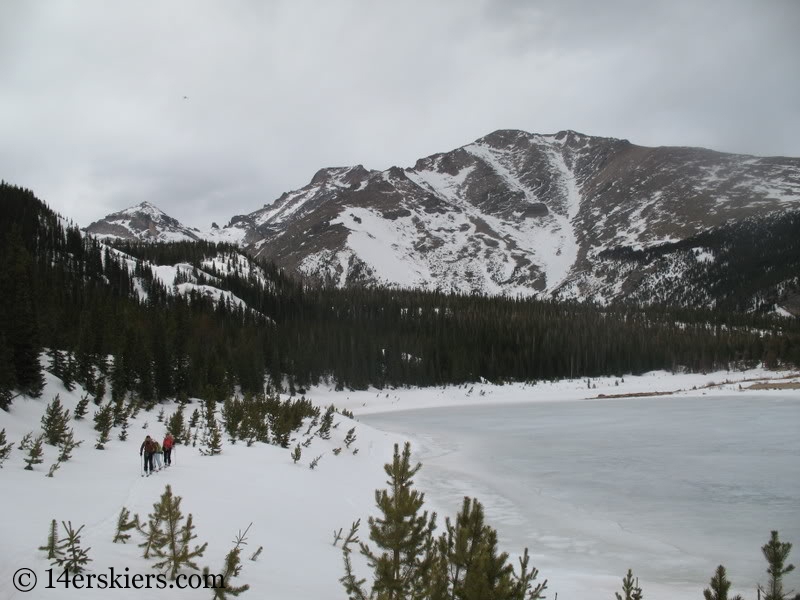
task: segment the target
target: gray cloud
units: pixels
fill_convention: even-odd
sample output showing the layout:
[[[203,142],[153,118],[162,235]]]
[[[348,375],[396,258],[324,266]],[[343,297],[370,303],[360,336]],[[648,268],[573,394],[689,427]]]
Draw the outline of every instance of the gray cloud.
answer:
[[[592,2],[537,0],[365,2],[258,1],[109,3],[99,0],[4,3],[0,13],[0,177],[31,188],[50,205],[82,224],[146,199],[187,224],[202,227],[251,211],[306,183],[319,167],[361,163],[370,168],[412,164],[418,157],[454,148],[501,127],[545,133],[570,128],[591,134],[626,138],[643,145],[696,145],[743,153],[800,156],[800,82],[796,76],[800,45],[800,4],[794,0],[754,1]]]

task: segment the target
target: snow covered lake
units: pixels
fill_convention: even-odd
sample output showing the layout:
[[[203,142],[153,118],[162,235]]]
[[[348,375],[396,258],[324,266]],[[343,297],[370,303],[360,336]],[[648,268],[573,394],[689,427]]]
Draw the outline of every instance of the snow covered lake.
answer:
[[[655,600],[678,600],[700,597],[717,564],[725,564],[735,592],[755,597],[755,583],[765,581],[766,564],[760,550],[773,528],[779,530],[782,540],[794,543],[793,563],[800,557],[800,396],[741,396],[637,398],[419,409],[359,416],[363,423],[411,438],[417,459],[424,463],[416,483],[426,494],[428,505],[443,515],[455,515],[463,496],[475,496],[485,505],[488,522],[499,530],[501,549],[515,554],[527,546],[542,578],[550,579],[548,598],[612,597],[629,566],[639,578],[646,597]],[[799,587],[794,573],[787,580],[791,587]]]

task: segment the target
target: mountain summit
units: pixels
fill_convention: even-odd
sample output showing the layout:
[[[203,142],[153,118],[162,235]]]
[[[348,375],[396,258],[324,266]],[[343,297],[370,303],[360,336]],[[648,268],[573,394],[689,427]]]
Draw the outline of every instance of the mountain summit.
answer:
[[[457,149],[419,159],[413,167],[370,170],[361,165],[320,169],[306,186],[288,193],[250,214],[234,216],[225,227],[205,234],[185,227],[146,203],[92,224],[87,232],[143,239],[207,239],[234,241],[251,254],[312,280],[337,286],[378,285],[472,293],[548,296],[606,301],[628,297],[645,301],[664,301],[680,286],[693,285],[702,293],[704,274],[691,283],[684,276],[701,262],[707,270],[730,244],[697,238],[715,231],[800,210],[800,159],[736,155],[689,147],[642,147],[625,140],[591,136],[568,130],[548,135],[501,129]]]
[[[101,237],[128,239],[136,239],[150,241],[195,241],[204,237],[198,230],[187,227],[149,202],[145,201],[137,205],[109,215],[102,219],[94,222],[85,228],[86,232]]]
[[[304,276],[338,285],[383,285],[455,291],[607,299],[620,297],[647,274],[646,267],[624,268],[608,256],[618,249],[638,251],[684,240],[724,225],[800,209],[800,159],[740,156],[696,148],[670,147],[646,148],[621,139],[594,137],[569,130],[547,135],[502,129],[452,151],[422,158],[412,167],[373,171],[360,166],[320,169],[309,184],[248,215],[234,217],[227,227],[240,229],[242,242],[248,251]]]

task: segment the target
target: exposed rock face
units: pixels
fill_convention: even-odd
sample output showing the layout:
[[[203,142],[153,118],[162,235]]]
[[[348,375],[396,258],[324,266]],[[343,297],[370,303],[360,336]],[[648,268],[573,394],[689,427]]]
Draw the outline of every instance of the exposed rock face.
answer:
[[[609,251],[625,248],[639,250],[685,239],[729,223],[800,209],[800,158],[764,158],[720,153],[698,148],[637,146],[625,140],[587,136],[570,130],[544,135],[502,129],[455,150],[419,159],[413,167],[374,171],[358,166],[320,169],[306,185],[249,214],[233,217],[225,227],[205,234],[186,228],[145,203],[93,224],[86,230],[100,234],[155,239],[204,237],[238,243],[250,253],[314,280],[341,285],[382,285],[496,294],[557,296],[605,301],[630,296],[647,300],[649,287],[664,287],[664,277],[680,278],[683,261],[671,261],[670,272],[663,272],[668,261],[630,264],[611,257]]]
[[[171,217],[149,202],[143,202],[137,205],[110,215],[89,225],[84,231],[102,237],[156,241],[168,241],[199,240],[205,236],[200,231],[185,226],[175,219]]]
[[[619,297],[643,278],[655,275],[644,271],[620,272],[616,262],[602,259],[602,251],[625,246],[637,249],[677,241],[726,223],[800,208],[800,159],[739,156],[695,148],[646,148],[618,139],[592,137],[566,130],[550,136],[502,129],[456,150],[419,159],[413,168],[369,171],[363,167],[321,169],[309,184],[248,215],[233,218],[229,226],[240,228],[247,249],[292,271],[340,285],[379,284],[457,291],[610,299]]]

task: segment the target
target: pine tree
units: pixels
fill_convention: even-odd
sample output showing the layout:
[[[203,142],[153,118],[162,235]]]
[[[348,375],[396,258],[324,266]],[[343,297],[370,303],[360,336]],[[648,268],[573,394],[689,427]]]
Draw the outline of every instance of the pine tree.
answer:
[[[5,308],[11,308],[12,313],[7,320],[7,343],[10,348],[15,372],[16,385],[24,393],[33,397],[40,397],[44,386],[44,381],[40,359],[41,348],[36,312],[34,271],[32,258],[25,245],[18,228],[14,228],[7,237],[5,250],[8,262],[4,267],[7,275],[3,284],[3,290],[8,302]]]
[[[4,462],[8,459],[13,448],[13,442],[7,442],[5,428],[0,431],[0,468],[2,468]]]
[[[122,424],[122,425],[118,438],[121,441],[126,441],[128,437],[128,424],[127,419],[125,419]]]
[[[104,444],[108,442],[110,438],[110,434],[113,424],[113,410],[111,404],[105,404],[98,409],[94,415],[94,428],[98,433],[98,440],[95,448],[100,450],[104,449]]]
[[[410,461],[411,451],[410,444],[406,443],[401,456],[398,445],[394,447],[393,462],[384,466],[388,478],[389,489],[375,491],[375,500],[382,517],[370,517],[368,521],[371,539],[379,549],[379,555],[362,542],[360,548],[374,576],[371,594],[367,594],[363,585],[364,581],[356,578],[351,565],[349,543],[344,545],[345,575],[341,580],[350,598],[366,598],[372,595],[389,600],[398,600],[416,596],[427,586],[426,575],[419,565],[431,547],[433,530],[435,526],[435,514],[430,516],[427,511],[420,513],[424,503],[424,494],[413,488],[413,478],[422,466],[418,463],[412,467]]]
[[[785,565],[792,547],[792,543],[780,542],[778,531],[772,530],[770,541],[762,547],[762,552],[768,563],[767,573],[771,576],[763,597],[764,600],[784,600],[790,597],[790,592],[784,592],[783,587],[783,576],[795,570],[792,564]]]
[[[163,536],[163,532],[161,528],[161,522],[158,518],[157,514],[154,513],[148,516],[147,527],[145,531],[144,526],[140,526],[138,530],[145,537],[144,541],[140,544],[138,546],[143,549],[143,558],[147,559],[150,558],[151,553],[156,545]]]
[[[731,582],[727,578],[725,569],[723,565],[719,565],[710,581],[710,588],[705,589],[703,593],[705,600],[729,600],[728,594],[731,586]],[[731,600],[742,600],[742,596],[738,595],[730,599]]]
[[[59,445],[66,434],[70,418],[69,410],[63,407],[60,400],[60,396],[56,395],[52,401],[47,407],[44,415],[41,420],[42,427],[46,443],[53,446]]]
[[[47,557],[50,561],[55,558],[57,554],[59,541],[57,529],[57,524],[55,519],[52,519],[48,535],[47,543],[43,546],[38,548],[38,549],[47,553]]]
[[[203,445],[200,449],[201,454],[209,456],[217,455],[222,452],[222,439],[215,420],[213,425],[203,441]]]
[[[62,375],[62,383],[67,391],[73,391],[75,387],[76,365],[74,356],[72,352],[66,352],[66,359]]]
[[[54,477],[54,473],[60,468],[61,462],[62,461],[57,460],[56,462],[51,465],[46,476],[50,478]]]
[[[294,464],[295,464],[300,460],[301,456],[301,449],[299,443],[294,449],[291,455]]]
[[[80,401],[77,404],[75,408],[74,417],[75,420],[82,420],[88,411],[89,395],[88,393],[82,396]]]
[[[463,600],[477,600],[483,598],[494,598],[498,600],[541,599],[547,586],[546,581],[533,586],[539,570],[528,568],[529,556],[526,548],[520,560],[520,575],[515,573],[505,552],[499,553],[497,547],[497,531],[485,524],[483,506],[476,499],[464,498],[463,505],[454,522],[447,518],[445,532],[441,535],[433,552],[428,552],[427,563],[422,563],[420,567],[431,573],[428,579],[430,597],[445,597]]]
[[[83,525],[75,531],[70,523],[61,522],[67,537],[61,540],[57,548],[58,552],[55,558],[55,564],[66,569],[72,574],[81,573],[85,567],[91,560],[88,555],[89,548],[83,549],[80,545],[80,534],[85,525]]]
[[[27,450],[31,444],[32,440],[33,433],[31,431],[23,437],[18,446],[18,450]]]
[[[344,439],[345,446],[349,449],[350,445],[356,441],[355,428],[356,427],[352,427],[347,433]]]
[[[16,378],[13,363],[13,354],[11,348],[7,345],[6,338],[1,328],[0,330],[0,410],[8,411],[12,401],[13,395],[13,391],[16,386]]]
[[[617,592],[615,592],[616,600],[640,600],[643,598],[641,589],[638,585],[638,579],[634,579],[631,569],[629,569],[626,576],[623,580],[622,590],[624,597]]]
[[[47,354],[49,359],[48,371],[56,377],[63,380],[65,367],[64,358],[62,352],[54,347],[47,350]]]
[[[252,525],[252,522],[243,534],[240,530],[234,542],[234,547],[226,556],[225,561],[225,565],[221,574],[222,576],[223,586],[214,589],[214,593],[213,600],[226,600],[230,597],[237,597],[246,591],[250,589],[249,585],[234,586],[230,581],[235,577],[239,576],[242,567],[240,555],[243,547],[246,543],[246,535]],[[210,575],[208,567],[203,568],[203,580],[207,581]]]
[[[326,440],[330,439],[331,428],[333,423],[333,407],[329,406],[322,418],[318,434],[321,438]]]
[[[173,435],[176,444],[183,443],[185,432],[185,428],[184,411],[183,406],[180,406],[176,412],[171,415],[167,422],[167,432]]]
[[[41,435],[27,445],[28,455],[25,459],[26,465],[25,470],[33,470],[33,465],[40,464],[43,462],[43,444],[44,436]]]
[[[168,484],[158,503],[154,504],[154,511],[150,516],[150,520],[161,523],[162,528],[152,548],[155,558],[160,559],[153,565],[157,570],[168,570],[173,581],[182,567],[199,570],[194,559],[202,556],[208,544],[191,548],[191,543],[197,537],[194,532],[193,517],[191,513],[186,517],[186,523],[180,509],[181,497],[172,495],[171,488]]]
[[[224,401],[221,414],[225,431],[231,443],[235,443],[239,437],[240,426],[244,417],[244,410],[242,401],[236,398],[230,397]]]
[[[140,530],[139,516],[135,514],[131,520],[130,517],[130,511],[125,507],[122,508],[118,517],[116,532],[112,542],[117,543],[126,543],[131,536],[126,532],[132,529]]]
[[[63,463],[71,459],[73,450],[81,446],[83,440],[75,440],[74,435],[74,429],[69,429],[63,438],[59,446],[60,450],[58,461]]]

